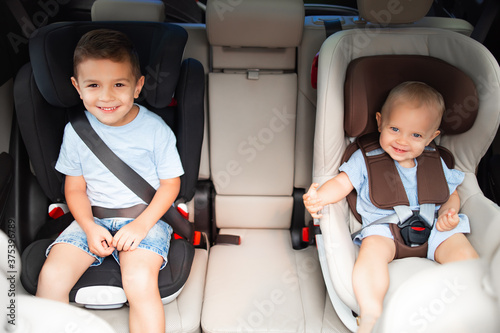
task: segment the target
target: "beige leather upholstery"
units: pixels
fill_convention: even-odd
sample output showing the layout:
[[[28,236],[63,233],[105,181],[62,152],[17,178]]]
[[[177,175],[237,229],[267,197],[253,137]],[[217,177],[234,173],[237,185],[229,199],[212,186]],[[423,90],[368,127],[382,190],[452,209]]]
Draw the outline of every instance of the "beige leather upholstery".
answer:
[[[209,102],[210,124],[211,162],[212,176],[217,193],[228,195],[291,195],[293,188],[293,169],[297,82],[295,73],[279,74],[265,74],[256,72],[259,79],[248,79],[248,73],[211,73],[209,77]]]
[[[144,21],[163,22],[165,18],[165,10],[163,2],[160,0],[144,0],[140,1],[134,0],[97,0],[92,4],[91,15],[92,21]]]
[[[493,313],[499,313],[492,294],[480,286],[490,275],[488,264],[498,250],[499,242],[497,235],[500,228],[498,207],[485,198],[480,190],[475,177],[475,171],[480,159],[491,143],[497,131],[500,119],[500,104],[499,67],[492,55],[482,45],[463,35],[439,29],[381,29],[360,44],[360,38],[365,32],[358,30],[343,31],[328,38],[321,48],[319,68],[317,112],[314,161],[314,180],[321,184],[337,174],[341,157],[349,139],[344,136],[343,123],[344,112],[343,93],[345,71],[350,61],[359,57],[386,54],[410,54],[431,56],[445,61],[460,69],[473,79],[479,94],[479,110],[477,118],[471,129],[463,134],[441,137],[437,142],[454,152],[456,167],[466,173],[464,182],[458,189],[462,204],[461,211],[470,217],[472,232],[468,238],[483,259],[440,266],[424,259],[411,258],[390,264],[391,286],[385,300],[386,309],[376,332],[416,332],[424,326],[424,321],[419,325],[415,325],[421,307],[434,307],[443,314],[425,322],[425,332],[442,332],[444,327],[481,327],[486,331],[493,332],[499,330],[498,321]],[[357,249],[351,242],[350,232],[360,227],[347,208],[347,204],[343,201],[326,208],[320,223],[324,240],[327,264],[334,290],[345,305],[356,311],[357,306],[352,289],[351,276]],[[436,295],[444,295],[447,288],[459,285],[454,290],[458,293],[455,303],[436,299]],[[460,106],[466,113],[468,96],[464,96],[464,104]],[[418,283],[420,287],[411,289],[409,285]]]
[[[176,333],[180,332],[187,333],[198,333],[202,331],[200,327],[202,302],[205,285],[205,274],[207,266],[208,256],[208,252],[203,249],[196,249],[191,271],[191,273],[182,291],[176,299],[168,304],[164,305],[165,321],[166,326],[165,333]],[[116,310],[91,311],[91,312],[108,323],[118,332],[129,332],[128,317],[129,311],[128,307],[123,307]]]
[[[360,0],[358,3],[359,16],[368,22],[384,24],[394,23],[392,24],[410,23],[415,22],[423,18],[429,10],[434,0],[421,0],[417,1],[407,0],[396,1],[378,0]]]
[[[251,1],[231,1],[227,2],[213,1],[207,7],[206,19],[208,40],[211,46],[240,47],[268,47],[275,48],[296,47],[301,41],[304,17],[304,6],[302,1],[278,0],[274,1],[262,0],[253,0]]]
[[[496,252],[492,259],[490,263],[490,273],[487,282],[487,286],[491,294],[496,296],[498,309],[500,306],[500,251],[496,251]]]
[[[289,230],[292,216],[297,112],[297,93],[296,52],[302,36],[304,9],[302,0],[271,1],[257,0],[236,2],[231,8],[221,6],[221,1],[209,1],[207,5],[207,31],[212,53],[211,72],[209,76],[209,124],[211,173],[216,192],[215,199],[215,220],[222,234],[235,234],[241,236],[241,245],[214,245],[210,252],[202,320],[203,332],[243,332],[247,331],[270,332],[318,332],[342,327],[330,306],[322,281],[316,249],[312,247],[302,250],[293,250]]]

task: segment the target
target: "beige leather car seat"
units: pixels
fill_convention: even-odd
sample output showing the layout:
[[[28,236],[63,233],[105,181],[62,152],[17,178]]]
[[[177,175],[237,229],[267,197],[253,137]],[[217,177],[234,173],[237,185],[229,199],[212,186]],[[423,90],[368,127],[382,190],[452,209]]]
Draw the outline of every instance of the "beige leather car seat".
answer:
[[[465,173],[465,179],[459,190],[461,201],[461,211],[470,217],[472,232],[468,237],[482,259],[441,265],[426,259],[410,258],[395,261],[390,264],[391,285],[385,299],[384,312],[376,328],[375,332],[441,332],[446,331],[469,332],[473,331],[496,332],[500,327],[497,314],[499,310],[494,287],[497,270],[490,271],[494,258],[498,258],[499,234],[499,207],[486,199],[479,188],[475,175],[477,165],[491,143],[498,129],[500,109],[499,68],[495,59],[485,47],[468,37],[452,31],[432,28],[397,28],[392,26],[371,30],[355,29],[336,33],[327,39],[321,49],[319,60],[317,114],[315,130],[313,180],[321,184],[337,174],[343,152],[352,138],[346,135],[344,128],[344,84],[347,66],[355,59],[383,55],[415,55],[433,57],[444,61],[456,67],[470,77],[476,86],[479,99],[479,108],[477,118],[470,129],[460,134],[440,136],[436,142],[451,150],[455,157],[457,168]],[[326,283],[337,313],[353,332],[356,328],[352,311],[359,312],[352,288],[352,270],[358,248],[351,242],[350,233],[358,229],[359,225],[343,200],[324,209],[323,218],[318,221],[323,235],[318,237],[318,246]],[[453,108],[467,112],[468,96],[463,96],[464,105],[448,105],[447,108]],[[457,82],[449,81],[450,87]],[[401,1],[401,6],[409,4]]]
[[[207,1],[207,32],[211,50],[211,70],[208,81],[210,158],[211,174],[215,189],[215,221],[220,234],[240,235],[241,245],[218,244],[211,247],[202,317],[203,332],[240,332],[245,331],[268,332],[319,332],[328,327],[332,330],[339,324],[328,303],[315,248],[311,247],[301,250],[293,250],[290,231],[293,207],[295,144],[297,113],[297,93],[296,52],[301,40],[304,20],[304,6],[302,0],[282,1],[253,0],[229,2]],[[325,304],[330,314],[325,315]]]

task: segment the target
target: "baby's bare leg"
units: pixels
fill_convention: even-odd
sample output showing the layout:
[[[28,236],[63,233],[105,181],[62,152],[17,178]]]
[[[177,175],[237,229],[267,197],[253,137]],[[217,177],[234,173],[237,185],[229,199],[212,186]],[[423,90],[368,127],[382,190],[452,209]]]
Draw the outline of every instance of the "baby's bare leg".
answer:
[[[441,264],[450,262],[471,259],[475,259],[479,257],[477,253],[468,240],[465,235],[461,233],[458,233],[451,236],[440,244],[437,248],[435,252],[434,257],[435,261],[441,263]]]
[[[163,304],[159,293],[158,284],[158,276],[163,259],[160,255],[148,250],[138,248],[132,251],[122,252],[119,253],[122,276],[122,282],[130,307],[129,324],[131,333],[146,332],[150,333],[161,332],[165,332],[165,318]]]
[[[389,286],[389,276],[388,265],[393,259],[395,255],[395,245],[393,240],[386,237],[374,235],[363,239],[359,254],[354,266],[353,275],[353,286],[356,298],[360,307],[360,325],[357,333],[366,333],[371,331],[382,312],[382,307],[384,298]]]
[[[70,244],[62,243],[58,243],[53,246],[43,266],[38,279],[38,284],[36,296],[59,301],[69,303],[69,295],[70,291],[79,279],[95,260],[95,258],[79,248]]]

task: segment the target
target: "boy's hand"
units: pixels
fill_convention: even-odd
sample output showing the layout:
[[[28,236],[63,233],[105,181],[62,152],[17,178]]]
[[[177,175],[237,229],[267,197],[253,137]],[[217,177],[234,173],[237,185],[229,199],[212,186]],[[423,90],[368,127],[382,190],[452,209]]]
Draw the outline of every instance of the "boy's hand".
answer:
[[[455,209],[451,208],[448,211],[440,215],[436,223],[436,229],[441,232],[448,231],[453,229],[458,225],[459,221],[459,217]]]
[[[90,252],[91,252],[101,257],[105,257],[110,255],[115,249],[115,248],[111,246],[113,238],[109,231],[105,228],[98,225],[94,225],[91,229],[87,231],[87,240]]]
[[[132,251],[136,249],[142,240],[146,237],[148,231],[139,221],[135,220],[130,223],[122,227],[114,236],[112,241],[112,245],[119,251]]]
[[[318,195],[317,190],[319,186],[319,184],[317,183],[313,183],[310,187],[308,191],[303,197],[305,207],[314,219],[318,218],[318,219],[322,217],[322,214],[318,214],[318,212],[322,210],[323,208],[322,200],[318,198]]]

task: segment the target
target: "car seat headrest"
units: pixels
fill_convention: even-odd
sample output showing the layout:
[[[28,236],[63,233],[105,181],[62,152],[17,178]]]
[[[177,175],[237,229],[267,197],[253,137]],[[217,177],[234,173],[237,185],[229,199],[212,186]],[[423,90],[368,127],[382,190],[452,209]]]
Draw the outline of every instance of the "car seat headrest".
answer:
[[[160,0],[96,0],[92,6],[91,13],[92,21],[138,21],[161,22],[165,21],[165,8],[164,3]]]
[[[355,59],[349,64],[346,75],[344,94],[345,108],[344,126],[347,137],[357,137],[361,135],[377,131],[377,127],[375,114],[381,110],[383,104],[391,89],[400,83],[407,81],[421,81],[433,87],[443,95],[446,109],[442,119],[440,129],[443,134],[462,134],[471,128],[476,118],[479,106],[478,94],[472,79],[459,69],[442,60],[428,56],[412,55],[382,55]]]
[[[417,0],[419,1],[405,0],[396,1],[388,0],[358,0],[357,3],[359,15],[365,21],[384,25],[412,23],[422,19],[428,12],[432,6],[433,0]]]
[[[157,108],[163,108],[169,105],[172,99],[180,72],[180,66],[187,37],[186,31],[181,27],[167,23],[141,22],[74,22],[49,25],[36,31],[30,41],[29,49],[34,78],[40,92],[48,103],[57,107],[73,107],[80,103],[79,95],[71,83],[70,78],[73,74],[73,53],[77,43],[82,35],[91,30],[102,28],[115,29],[127,34],[132,41],[137,51],[141,64],[141,71],[145,78],[145,83],[139,99],[144,100],[151,106]]]
[[[269,47],[274,48],[297,47],[301,42],[305,13],[303,0],[281,0],[275,1],[263,0],[241,1],[231,1],[209,0],[207,4],[206,21],[208,39],[211,45],[220,46],[245,47]]]

